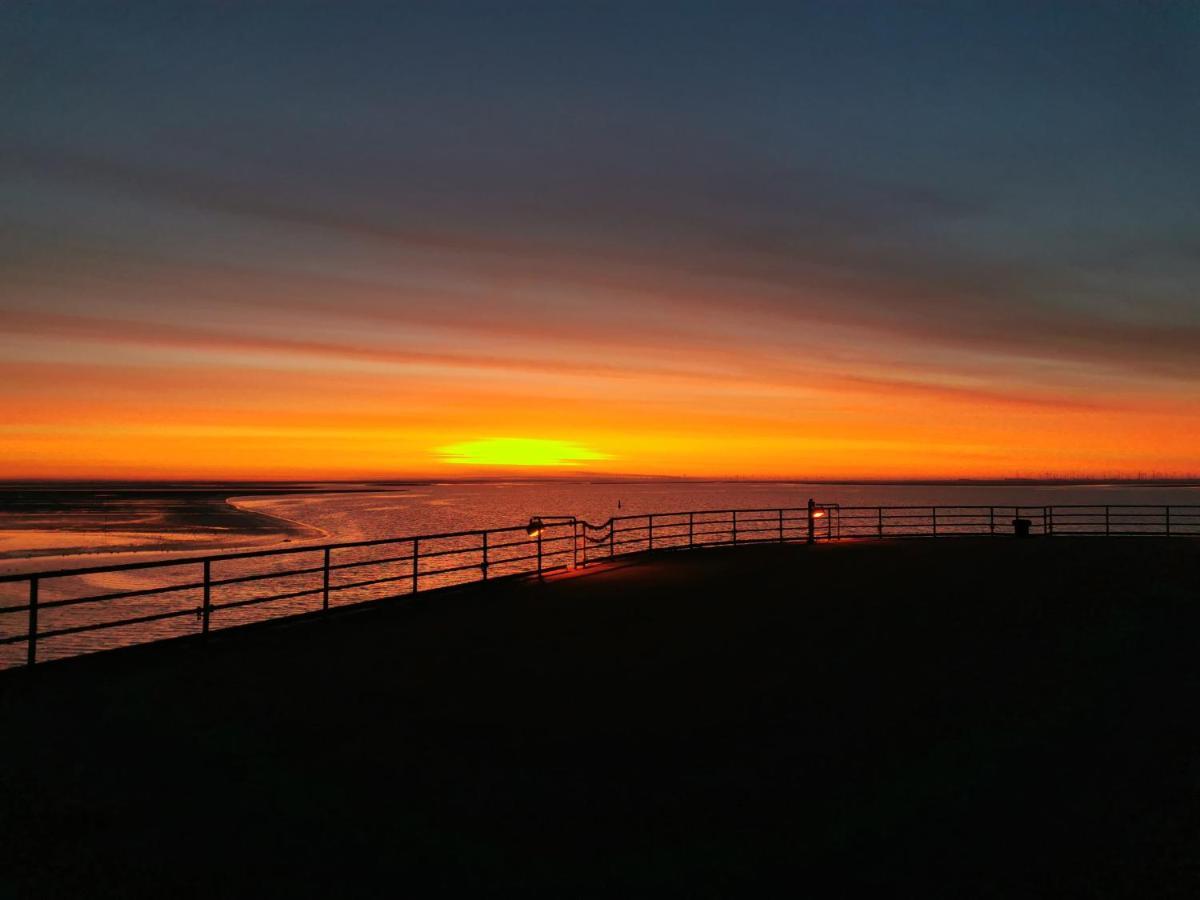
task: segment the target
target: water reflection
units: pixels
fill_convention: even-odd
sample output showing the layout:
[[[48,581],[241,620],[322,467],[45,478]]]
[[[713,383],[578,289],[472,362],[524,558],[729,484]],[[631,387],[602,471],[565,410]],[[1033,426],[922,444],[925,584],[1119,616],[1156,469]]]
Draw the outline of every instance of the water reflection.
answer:
[[[733,540],[802,540],[808,527],[804,507],[813,495],[828,509],[859,506],[937,504],[944,507],[973,505],[1092,504],[1090,518],[1063,519],[1055,525],[1063,534],[1095,528],[1103,504],[1196,504],[1200,493],[1192,488],[1017,486],[991,487],[698,483],[600,484],[433,484],[417,490],[244,497],[229,501],[260,524],[268,516],[282,518],[309,536],[285,554],[214,561],[210,570],[209,626],[218,629],[247,622],[407,594],[414,588],[412,536],[511,526],[508,532],[490,534],[486,554],[480,534],[419,539],[420,562],[415,583],[421,590],[530,570],[536,566],[538,536],[524,525],[537,515],[547,517],[540,539],[543,566],[563,565],[580,557],[647,547],[650,537],[647,518],[627,520],[616,533],[589,531],[578,546],[565,524],[552,524],[550,517],[569,513],[599,524],[614,515],[655,515],[654,541],[657,548],[729,541],[729,522],[721,515],[702,511],[736,508],[791,508],[792,513],[743,516]],[[39,633],[63,632],[39,642],[38,659],[51,659],[113,646],[199,632],[203,625],[203,566],[193,562],[146,570],[140,569],[46,579],[40,585]],[[28,602],[26,583],[0,584],[0,639],[25,633],[29,613],[16,608]],[[846,508],[837,517],[839,530],[846,536],[886,535],[886,523],[856,519]],[[958,513],[942,510],[939,534],[981,528],[979,513]],[[23,661],[24,643],[0,644],[0,667]],[[330,542],[373,542],[331,550],[327,583],[324,551],[307,545]],[[144,619],[136,624],[83,632],[72,629],[130,618]],[[102,595],[104,602],[74,604],[70,601]],[[1130,529],[1159,527],[1148,517]],[[151,587],[169,587],[166,592],[143,593]],[[925,523],[928,511],[911,513]],[[937,531],[937,521],[919,528]]]

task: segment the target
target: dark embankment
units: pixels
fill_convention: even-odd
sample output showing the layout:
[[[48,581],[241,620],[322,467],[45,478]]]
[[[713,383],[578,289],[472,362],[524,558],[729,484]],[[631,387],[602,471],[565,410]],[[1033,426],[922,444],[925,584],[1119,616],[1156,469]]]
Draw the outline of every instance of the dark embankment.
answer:
[[[63,663],[0,679],[0,894],[8,896],[331,896],[529,893],[571,896],[627,892],[733,896],[784,890],[839,896],[865,886],[892,896],[1193,896],[1200,885],[1200,703],[1200,541],[1051,539],[746,548],[670,556],[580,577],[492,586],[337,618]]]

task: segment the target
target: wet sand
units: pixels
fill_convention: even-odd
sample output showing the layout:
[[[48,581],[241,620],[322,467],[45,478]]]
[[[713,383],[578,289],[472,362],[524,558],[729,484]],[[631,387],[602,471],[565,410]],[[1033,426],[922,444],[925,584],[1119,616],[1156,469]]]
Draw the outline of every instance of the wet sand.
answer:
[[[127,562],[148,554],[227,550],[265,546],[286,542],[326,539],[326,532],[313,526],[239,506],[239,500],[255,497],[337,492],[380,491],[378,486],[351,484],[278,483],[170,484],[150,485],[81,483],[75,484],[0,484],[0,573],[97,564],[97,554],[107,563]]]
[[[41,670],[0,674],[0,834],[0,896],[250,896],[265,888],[284,896],[505,894],[732,896],[869,891],[902,896],[1194,896],[1199,887],[1200,783],[1198,540],[1052,538],[744,547],[661,555],[580,575],[478,586],[340,615],[52,663]]]

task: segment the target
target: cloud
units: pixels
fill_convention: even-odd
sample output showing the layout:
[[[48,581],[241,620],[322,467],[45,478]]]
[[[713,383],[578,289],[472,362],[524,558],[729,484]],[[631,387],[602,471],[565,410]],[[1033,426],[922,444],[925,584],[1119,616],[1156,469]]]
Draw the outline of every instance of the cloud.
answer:
[[[1011,237],[1019,221],[992,199],[869,175],[753,161],[748,167],[719,172],[720,160],[684,157],[674,170],[611,162],[583,175],[561,165],[536,172],[516,168],[467,173],[444,195],[431,196],[420,187],[420,169],[397,179],[385,169],[332,177],[316,189],[294,171],[256,180],[251,170],[221,174],[120,161],[91,153],[26,148],[0,156],[0,164],[11,170],[231,216],[252,228],[307,229],[318,233],[294,244],[306,268],[279,276],[329,282],[328,301],[311,291],[294,291],[280,302],[344,318],[404,324],[455,320],[489,327],[496,334],[554,341],[584,334],[596,343],[685,345],[717,334],[755,344],[744,330],[757,321],[766,342],[794,340],[804,327],[834,327],[904,342],[1007,357],[1013,369],[1031,359],[1072,361],[1080,365],[1178,379],[1200,378],[1200,321],[1179,287],[1195,267],[1191,245],[1108,235],[1046,233],[1041,246]],[[371,268],[389,268],[422,269],[422,285],[371,283]],[[45,276],[70,267],[80,250],[68,246],[60,263],[42,256]],[[1112,259],[1137,258],[1142,273],[1101,264],[1101,246]],[[247,310],[276,303],[266,292],[244,299]],[[364,256],[346,257],[345,240],[361,247]],[[379,184],[373,192],[362,186],[372,176]],[[1145,259],[1161,264],[1147,272]]]

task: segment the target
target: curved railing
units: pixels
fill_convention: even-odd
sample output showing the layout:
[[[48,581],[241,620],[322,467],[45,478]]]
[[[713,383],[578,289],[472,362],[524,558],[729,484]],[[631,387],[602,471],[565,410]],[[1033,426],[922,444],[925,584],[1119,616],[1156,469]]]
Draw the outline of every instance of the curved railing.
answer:
[[[596,525],[574,516],[543,516],[527,524],[497,528],[185,557],[0,576],[0,669],[133,644],[207,633],[219,629],[373,603],[477,581],[536,575],[641,553],[749,544],[1012,534],[1019,520],[1030,535],[1200,536],[1200,506],[928,506],[856,507],[811,503],[805,507],[704,510],[616,516]]]

